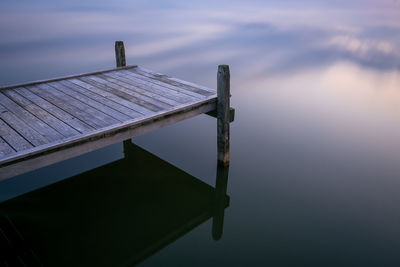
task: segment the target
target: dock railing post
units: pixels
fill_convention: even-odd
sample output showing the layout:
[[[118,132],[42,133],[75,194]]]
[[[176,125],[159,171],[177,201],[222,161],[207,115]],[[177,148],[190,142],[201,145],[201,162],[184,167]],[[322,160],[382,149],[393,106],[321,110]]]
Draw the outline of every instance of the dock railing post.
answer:
[[[116,41],[115,44],[115,48],[116,66],[118,67],[122,67],[126,66],[125,50],[123,41]]]
[[[125,67],[126,65],[126,61],[124,44],[123,41],[116,41],[115,44],[115,50],[116,66],[119,67]],[[127,157],[129,154],[130,145],[132,144],[131,139],[128,139],[123,141],[123,148],[125,157]]]
[[[218,158],[218,165],[225,166],[229,166],[229,143],[230,135],[229,131],[230,113],[230,73],[228,65],[218,65],[217,86],[217,136]]]

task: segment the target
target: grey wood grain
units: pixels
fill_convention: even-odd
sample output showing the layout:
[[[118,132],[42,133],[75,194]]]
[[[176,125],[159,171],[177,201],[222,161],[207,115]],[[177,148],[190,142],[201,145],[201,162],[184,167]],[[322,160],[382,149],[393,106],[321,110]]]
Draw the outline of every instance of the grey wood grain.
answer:
[[[6,143],[2,137],[0,137],[0,158],[1,158],[8,155],[12,154],[16,152],[11,146]]]
[[[172,85],[183,88],[187,90],[195,92],[204,95],[208,96],[209,95],[215,94],[215,90],[188,82],[175,78],[173,78],[164,74],[157,73],[143,68],[139,68],[129,69],[129,71],[143,75]]]
[[[164,87],[135,77],[128,72],[119,71],[117,72],[111,72],[104,74],[104,75],[120,79],[120,80],[133,85],[144,90],[152,92],[152,93],[160,95],[173,100],[182,104],[188,103],[202,98],[197,98],[183,93],[177,90],[173,90],[167,87]]]
[[[17,133],[23,137],[34,146],[37,146],[45,144],[50,142],[27,124],[15,115],[9,111],[0,103],[0,118],[16,131]]]
[[[174,77],[172,77],[168,75],[160,73],[141,67],[137,66],[139,67],[136,68],[138,73],[142,73],[144,75],[150,75],[153,77],[158,77],[163,80],[168,81],[176,82],[182,85],[182,84],[197,89],[210,92],[212,94],[213,94],[217,91],[214,89],[213,89],[197,84]]]
[[[124,106],[133,110],[141,115],[150,114],[154,112],[152,111],[147,109],[135,103],[133,103],[122,97],[113,93],[114,90],[111,88],[107,88],[103,86],[98,86],[91,84],[91,83],[90,79],[87,83],[86,78],[82,77],[78,79],[70,79],[69,81],[86,89],[93,92],[98,94],[104,97],[120,104]]]
[[[147,114],[162,110],[162,108],[152,105],[124,91],[119,88],[115,88],[107,85],[102,82],[96,81],[95,77],[90,76],[88,77],[81,77],[80,79],[94,86],[102,89],[120,97],[138,106],[136,110],[141,112],[143,114]],[[140,109],[140,111],[138,107],[142,107]]]
[[[0,137],[4,139],[11,147],[17,151],[22,151],[33,147],[34,146],[27,141],[8,125],[1,119],[0,120]]]
[[[91,126],[97,128],[104,127],[119,122],[105,114],[100,112],[81,102],[71,97],[56,90],[52,87],[47,84],[39,84],[36,86],[31,86],[25,87],[28,89],[44,98],[55,105],[63,109],[68,112],[74,116],[79,118]]]
[[[174,100],[155,93],[145,89],[139,85],[130,83],[122,77],[99,74],[97,76],[115,84],[130,90],[134,92],[143,96],[143,98],[148,99],[149,102],[153,100],[159,101],[157,102],[153,102],[155,103],[159,103],[159,102],[167,104],[169,104],[165,107],[167,108],[178,105],[183,104]]]
[[[136,103],[154,111],[159,111],[164,109],[168,109],[172,106],[167,104],[148,97],[140,94],[131,90],[125,88],[113,83],[106,80],[96,75],[97,76],[88,76],[88,78],[98,83],[108,87],[112,88],[121,92],[125,93],[130,96],[131,101],[135,101]]]
[[[76,92],[78,92],[89,97],[90,98],[95,100],[104,105],[114,109],[126,115],[130,118],[135,118],[140,116],[141,114],[137,112],[132,109],[126,107],[120,103],[117,102],[110,99],[105,96],[103,96],[101,90],[95,90],[96,88],[92,88],[93,90],[90,90],[83,87],[72,82],[72,80],[64,80],[59,82],[67,86],[72,90]]]
[[[46,104],[43,108],[34,103],[30,100],[18,93],[16,89],[11,89],[2,91],[2,92],[15,102],[38,118],[45,122],[54,129],[61,134],[66,137],[75,136],[73,135],[79,134],[79,131],[53,116],[53,115],[44,109],[46,106]]]
[[[1,92],[0,93],[0,101],[5,108],[16,115],[20,119],[34,129],[43,136],[50,142],[58,140],[63,137],[63,136],[47,124],[26,110],[14,102]]]
[[[127,70],[126,75],[137,78],[152,84],[158,85],[163,87],[171,89],[189,96],[195,97],[198,99],[205,99],[207,96],[204,95],[181,87],[169,84],[159,80],[153,78],[146,75],[139,74],[131,71]]]
[[[23,87],[18,88],[12,89],[37,105],[41,107],[58,119],[81,133],[85,132],[94,128],[60,108],[54,105],[50,102],[39,96],[33,93],[27,89]]]
[[[111,108],[106,105],[104,105],[97,101],[85,95],[75,91],[71,89],[60,81],[56,81],[58,82],[53,82],[49,83],[49,85],[63,93],[70,96],[75,99],[84,103],[108,115],[121,122],[128,120],[130,117],[116,110]]]

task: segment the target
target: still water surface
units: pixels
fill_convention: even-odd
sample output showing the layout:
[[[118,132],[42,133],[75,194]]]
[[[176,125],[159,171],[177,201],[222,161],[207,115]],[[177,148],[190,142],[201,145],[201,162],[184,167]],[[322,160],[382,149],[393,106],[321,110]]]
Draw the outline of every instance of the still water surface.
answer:
[[[224,265],[287,266],[400,266],[400,230],[400,19],[400,2],[395,0],[313,1],[203,1],[195,3],[184,1],[88,1],[13,1],[3,0],[0,5],[0,83],[4,85],[114,67],[114,40],[125,40],[128,64],[136,64],[214,88],[216,84],[216,68],[218,64],[229,64],[231,69],[232,105],[236,110],[236,120],[231,126],[231,162],[227,192],[230,197],[230,205],[225,211],[223,237],[215,242],[211,235],[211,220],[207,221],[141,262],[142,266]],[[216,120],[205,115],[194,118],[136,138],[133,142],[209,185],[215,186],[216,166]],[[122,144],[115,145],[17,177],[0,183],[0,201],[5,200],[123,158]],[[133,163],[131,171],[122,174],[135,179]],[[102,242],[102,237],[93,237],[95,242]],[[109,172],[110,180],[116,174]]]

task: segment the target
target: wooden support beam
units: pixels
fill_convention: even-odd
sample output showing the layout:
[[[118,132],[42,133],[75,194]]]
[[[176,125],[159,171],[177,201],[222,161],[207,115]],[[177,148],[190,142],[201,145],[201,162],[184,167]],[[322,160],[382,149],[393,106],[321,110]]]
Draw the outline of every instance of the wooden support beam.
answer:
[[[235,109],[231,107],[229,111],[229,121],[230,123],[234,122],[235,116]],[[212,117],[217,118],[217,110],[215,110],[205,113],[207,115]]]
[[[230,137],[229,128],[230,102],[230,73],[228,65],[218,65],[217,84],[217,136],[218,158],[218,164],[224,166],[229,166],[229,141]]]

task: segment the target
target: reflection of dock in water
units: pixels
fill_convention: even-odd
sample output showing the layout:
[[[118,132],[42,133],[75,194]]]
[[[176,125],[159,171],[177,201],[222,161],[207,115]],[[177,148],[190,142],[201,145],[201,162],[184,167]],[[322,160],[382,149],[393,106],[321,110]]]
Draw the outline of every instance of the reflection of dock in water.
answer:
[[[214,239],[219,239],[222,233],[224,209],[230,204],[226,191],[228,170],[220,168],[217,172],[216,189],[133,144],[128,146],[125,142],[125,158],[2,203],[0,207],[1,216],[0,225],[0,265],[6,262],[12,266],[19,262],[28,264],[39,263],[49,266],[121,266],[137,263],[144,259],[210,218],[214,216],[212,230]]]

